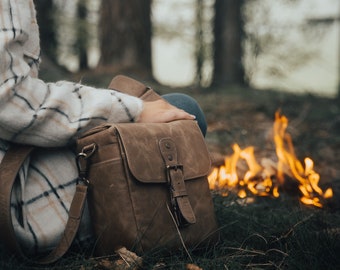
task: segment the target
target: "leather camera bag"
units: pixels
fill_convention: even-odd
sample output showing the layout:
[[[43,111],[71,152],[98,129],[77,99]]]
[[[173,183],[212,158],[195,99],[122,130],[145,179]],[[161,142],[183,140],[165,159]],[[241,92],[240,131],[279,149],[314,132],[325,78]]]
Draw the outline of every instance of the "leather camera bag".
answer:
[[[96,254],[101,255],[110,255],[118,248],[123,246],[141,254],[156,249],[194,248],[202,244],[208,244],[215,241],[217,236],[217,225],[211,195],[208,187],[207,176],[210,170],[209,153],[197,123],[193,121],[185,120],[162,124],[140,124],[136,123],[104,124],[88,131],[77,141],[79,177],[75,195],[70,206],[69,217],[63,236],[55,249],[50,253],[35,262],[42,264],[52,263],[62,257],[69,248],[78,230],[85,202],[87,198],[96,240]],[[19,168],[34,147],[14,144],[8,151],[0,165],[0,208],[2,217],[0,221],[0,236],[9,249],[25,257],[24,253],[16,240],[10,214],[10,194]],[[152,89],[139,82],[124,76],[116,76],[108,87],[147,100],[154,100],[160,98]]]
[[[89,208],[94,230],[97,237],[96,246],[97,254],[105,255],[122,246],[135,251],[140,254],[157,249],[164,249],[173,250],[183,247],[194,248],[202,244],[206,244],[215,239],[217,227],[212,199],[208,185],[207,176],[210,170],[210,156],[200,129],[195,121],[184,120],[167,123],[138,123],[106,124],[91,130],[78,140],[78,162],[82,176],[88,184],[89,190],[88,194]],[[129,93],[145,99],[155,99],[160,98],[153,90],[140,83],[127,78],[115,78],[119,85],[113,81],[109,87],[117,89],[125,89],[121,82],[126,82],[133,91]]]
[[[89,186],[88,199],[91,218],[97,238],[96,245],[97,254],[106,255],[123,246],[140,254],[153,249],[165,248],[172,249],[181,247],[183,243],[188,247],[193,248],[205,240],[209,240],[216,230],[216,225],[213,206],[206,176],[210,169],[209,157],[200,131],[195,122],[191,121],[176,121],[171,123],[161,124],[119,124],[105,125],[88,132],[78,141],[79,151],[79,162],[82,171],[88,173],[85,179]]]

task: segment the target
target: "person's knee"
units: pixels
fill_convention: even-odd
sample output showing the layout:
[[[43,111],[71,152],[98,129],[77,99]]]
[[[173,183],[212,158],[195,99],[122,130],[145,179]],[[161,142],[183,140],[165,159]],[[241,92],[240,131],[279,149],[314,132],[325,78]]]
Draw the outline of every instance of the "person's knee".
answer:
[[[177,107],[186,111],[187,112],[196,116],[196,119],[201,130],[203,135],[205,136],[207,128],[207,126],[205,116],[201,108],[196,100],[190,96],[186,94],[180,93],[172,93],[170,94],[166,94],[162,96],[165,100],[166,100],[171,104]]]

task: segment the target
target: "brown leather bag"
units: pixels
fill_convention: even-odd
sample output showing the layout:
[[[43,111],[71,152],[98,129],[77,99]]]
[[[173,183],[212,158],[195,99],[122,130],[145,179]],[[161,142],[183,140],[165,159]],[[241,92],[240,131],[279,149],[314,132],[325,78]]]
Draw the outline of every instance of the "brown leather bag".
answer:
[[[207,175],[210,169],[210,158],[202,135],[195,121],[182,120],[164,124],[105,124],[88,131],[78,141],[78,151],[79,183],[69,211],[69,217],[64,234],[58,245],[51,253],[36,262],[43,264],[51,263],[63,256],[70,246],[77,232],[86,198],[87,198],[94,228],[97,255],[111,255],[117,248],[123,246],[140,253],[161,248],[172,249],[183,248],[194,248],[201,244],[216,240],[217,225],[212,200],[207,181]],[[15,237],[9,211],[10,195],[17,172],[26,156],[34,149],[30,146],[20,146],[14,145],[6,154],[0,166],[0,206],[2,217],[0,221],[0,235],[11,250],[24,255]],[[160,98],[153,90],[139,82],[123,76],[117,76],[111,81],[110,88],[149,100],[154,100]]]
[[[193,249],[202,242],[208,242],[217,228],[211,196],[206,177],[210,169],[210,160],[200,131],[195,122],[191,121],[178,121],[165,124],[120,124],[104,125],[88,132],[78,142],[80,167],[89,186],[88,200],[96,237],[96,246],[97,254],[106,255],[123,246],[140,254],[153,249],[164,248],[171,249],[178,248],[184,244]]]
[[[181,120],[168,123],[136,123],[108,124],[100,126],[89,131],[78,141],[78,158],[81,174],[89,188],[88,198],[95,234],[97,236],[96,247],[97,254],[105,255],[122,246],[141,254],[150,250],[161,249],[195,248],[201,244],[206,244],[216,238],[217,225],[211,196],[207,180],[207,176],[210,170],[210,157],[202,134],[196,122],[188,120]],[[118,77],[110,84],[110,88],[119,89],[125,89],[124,85],[133,90],[130,94],[136,95],[144,99],[155,99],[160,98],[153,90],[138,82],[125,77]]]

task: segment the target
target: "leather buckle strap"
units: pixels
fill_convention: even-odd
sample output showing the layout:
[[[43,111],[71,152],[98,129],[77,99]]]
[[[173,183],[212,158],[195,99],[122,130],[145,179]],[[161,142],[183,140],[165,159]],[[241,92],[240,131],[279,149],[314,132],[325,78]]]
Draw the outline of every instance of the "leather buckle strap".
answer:
[[[173,212],[178,226],[181,227],[187,225],[196,223],[196,218],[190,203],[187,192],[184,179],[183,172],[183,166],[178,163],[177,153],[176,146],[174,142],[171,138],[162,138],[159,142],[160,151],[165,164],[167,175],[167,179],[170,186],[170,192],[172,204]]]

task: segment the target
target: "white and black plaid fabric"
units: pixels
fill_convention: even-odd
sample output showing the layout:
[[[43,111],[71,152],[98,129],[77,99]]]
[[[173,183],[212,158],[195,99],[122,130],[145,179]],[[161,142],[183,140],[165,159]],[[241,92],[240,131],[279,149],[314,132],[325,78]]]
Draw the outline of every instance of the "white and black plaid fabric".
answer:
[[[62,234],[66,221],[69,207],[75,188],[75,181],[77,174],[73,153],[66,147],[73,144],[76,137],[88,129],[104,122],[129,122],[139,115],[142,109],[142,100],[107,89],[98,89],[71,82],[62,81],[55,83],[46,83],[38,79],[38,67],[40,60],[39,36],[33,0],[0,0],[0,160],[11,142],[31,144],[44,148],[33,154],[20,171],[19,179],[12,194],[12,216],[16,234],[28,252],[40,252],[53,247]],[[89,237],[88,222],[85,218],[79,238]]]

